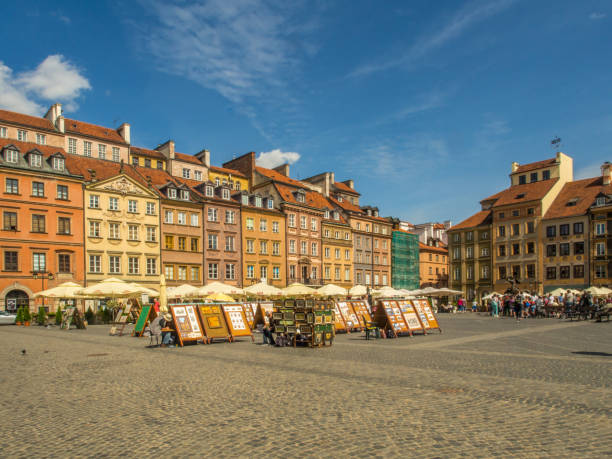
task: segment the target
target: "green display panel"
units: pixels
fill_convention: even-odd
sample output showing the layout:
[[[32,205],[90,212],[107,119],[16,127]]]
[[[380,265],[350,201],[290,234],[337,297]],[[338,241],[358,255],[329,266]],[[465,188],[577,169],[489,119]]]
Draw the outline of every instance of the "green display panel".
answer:
[[[139,316],[135,325],[135,327],[134,331],[137,333],[141,333],[143,332],[152,307],[151,305],[144,305],[141,310]]]

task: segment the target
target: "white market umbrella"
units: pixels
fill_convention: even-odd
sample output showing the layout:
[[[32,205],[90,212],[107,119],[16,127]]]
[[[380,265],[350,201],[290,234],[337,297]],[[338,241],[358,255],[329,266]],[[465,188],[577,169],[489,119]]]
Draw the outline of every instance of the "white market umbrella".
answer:
[[[83,289],[82,285],[72,282],[65,282],[55,287],[35,293],[32,297],[61,298],[77,298],[81,297],[75,293]]]
[[[208,284],[197,289],[198,290],[191,295],[203,296],[207,296],[218,293],[222,293],[228,295],[244,295],[244,292],[241,288],[215,281]]]
[[[352,296],[362,296],[367,294],[367,287],[363,285],[356,285],[349,290],[349,294]]]
[[[121,298],[132,297],[141,293],[143,288],[134,286],[117,278],[108,278],[98,283],[82,289],[76,292],[76,294],[86,297],[102,297]]]
[[[318,294],[322,296],[346,296],[348,291],[344,288],[334,284],[326,284],[326,285],[317,289]]]
[[[548,296],[552,295],[556,297],[562,295],[566,293],[566,290],[562,288],[557,288],[547,293]]]
[[[503,295],[499,293],[495,292],[493,292],[487,295],[482,298],[484,300],[492,299],[495,296],[503,297]],[[462,291],[461,293],[463,293]]]
[[[404,295],[403,293],[391,287],[387,286],[386,286],[382,288],[374,291],[373,294],[375,296],[392,297],[400,297]]]
[[[136,283],[129,283],[129,285],[134,287],[136,289],[140,290],[139,294],[145,294],[151,297],[157,297],[159,296],[159,292],[149,288]]]
[[[277,296],[282,294],[282,290],[268,284],[264,281],[263,281],[256,284],[246,287],[243,289],[246,294],[265,297]]]
[[[596,296],[600,296],[608,294],[607,291],[609,289],[604,290],[603,288],[594,286],[592,286],[585,290],[585,291],[590,293],[591,295]]]
[[[281,290],[284,296],[314,295],[316,295],[318,292],[314,289],[306,286],[300,283],[294,283]]]
[[[463,293],[462,291],[455,290],[448,288],[442,288],[438,289],[434,289],[437,291],[433,292],[427,293],[425,294],[432,297],[439,297],[448,296],[459,295]]]
[[[183,284],[179,286],[171,288],[167,288],[167,298],[179,298],[193,295],[197,293],[198,287],[188,284]]]

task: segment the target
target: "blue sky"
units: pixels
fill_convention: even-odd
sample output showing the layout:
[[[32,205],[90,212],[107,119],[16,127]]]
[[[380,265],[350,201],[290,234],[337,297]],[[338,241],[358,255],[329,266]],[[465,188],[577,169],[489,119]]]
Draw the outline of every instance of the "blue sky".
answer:
[[[53,101],[64,102],[67,116],[107,126],[131,123],[133,144],[150,148],[172,137],[179,151],[191,154],[207,147],[216,166],[247,151],[264,152],[266,166],[285,159],[292,161],[292,177],[303,178],[325,171],[335,171],[337,180],[354,179],[364,204],[379,205],[382,215],[393,215],[415,223],[450,219],[456,223],[479,209],[479,200],[507,186],[511,161],[530,162],[554,156],[549,140],[558,135],[562,138],[562,150],[573,157],[576,178],[598,175],[600,163],[612,159],[612,58],[612,4],[607,1],[537,1],[515,0],[469,1],[284,1],[137,2],[112,0],[105,2],[29,2],[25,9],[22,2],[3,3],[5,48],[0,56],[0,107],[41,115]]]

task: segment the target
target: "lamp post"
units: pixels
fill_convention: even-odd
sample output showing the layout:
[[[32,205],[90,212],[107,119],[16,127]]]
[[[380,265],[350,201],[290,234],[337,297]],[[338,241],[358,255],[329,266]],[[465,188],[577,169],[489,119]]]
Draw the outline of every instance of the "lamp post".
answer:
[[[45,290],[44,284],[45,280],[50,280],[48,281],[54,280],[54,276],[53,273],[46,271],[31,271],[32,276],[35,280],[40,278],[41,280],[41,285],[42,289],[40,290]],[[43,307],[46,311],[45,304],[45,297],[43,297]]]

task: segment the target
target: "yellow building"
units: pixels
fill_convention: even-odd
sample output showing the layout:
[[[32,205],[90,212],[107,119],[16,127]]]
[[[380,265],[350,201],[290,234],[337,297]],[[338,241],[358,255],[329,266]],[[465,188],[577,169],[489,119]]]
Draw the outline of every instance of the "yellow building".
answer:
[[[165,156],[160,152],[156,150],[144,149],[146,148],[132,146],[130,149],[130,164],[137,166],[156,169],[165,171],[167,168],[167,161]]]
[[[322,244],[323,256],[322,260],[323,266],[322,276],[325,284],[332,283],[350,289],[353,285],[353,241],[351,229],[337,210],[326,212],[325,217],[322,221]]]
[[[244,191],[240,194],[235,195],[242,205],[241,210],[243,261],[243,286],[248,286],[262,281],[279,288],[286,286],[285,220],[284,214],[275,209],[273,197],[253,194]]]
[[[246,176],[242,173],[236,170],[220,167],[210,166],[208,173],[209,181],[213,182],[216,186],[229,185],[230,189],[238,191],[247,190],[248,192],[248,186],[249,182]]]
[[[129,282],[134,282],[144,285],[158,286],[160,265],[159,195],[137,174],[131,166],[96,159],[68,156],[69,168],[84,177],[85,272],[86,284],[90,285],[110,277],[116,277]]]

